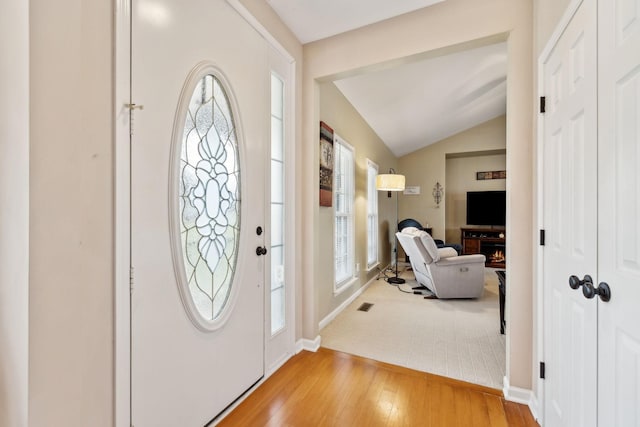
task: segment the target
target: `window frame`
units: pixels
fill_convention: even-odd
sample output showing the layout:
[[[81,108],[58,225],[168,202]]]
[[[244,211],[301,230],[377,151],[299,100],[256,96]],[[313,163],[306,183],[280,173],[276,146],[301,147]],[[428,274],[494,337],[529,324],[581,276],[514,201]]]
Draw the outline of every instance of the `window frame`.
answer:
[[[379,172],[379,168],[377,164],[371,160],[367,158],[367,216],[366,220],[367,228],[367,271],[371,271],[380,264],[379,253],[379,222],[378,199],[378,191],[376,187],[376,178]]]
[[[270,267],[269,294],[268,298],[269,304],[269,337],[271,338],[283,332],[288,327],[287,299],[288,295],[286,275],[285,273],[287,253],[287,242],[286,227],[287,209],[286,180],[287,174],[286,165],[288,161],[286,154],[286,125],[285,121],[286,107],[286,80],[278,73],[273,68],[270,72],[270,123],[271,133],[269,149],[270,155],[269,170],[270,176],[269,183],[270,191],[269,204],[271,229],[269,235],[269,245],[271,256],[269,257]],[[282,168],[282,182],[278,183],[281,193],[281,200],[274,203],[274,164],[280,164]],[[282,324],[274,329],[274,297],[281,289],[282,319]],[[278,122],[280,129],[279,152],[281,159],[274,157],[274,120]],[[282,221],[279,227],[274,227],[273,214],[274,204],[282,207]],[[278,94],[280,111],[274,111],[274,80],[278,81],[281,89]],[[274,262],[274,254],[278,248],[282,251],[282,265],[276,266]],[[281,236],[275,236],[274,231],[280,229]],[[274,240],[280,241],[274,245]],[[275,267],[278,271],[273,271]]]
[[[355,148],[340,136],[334,133],[334,162],[333,185],[334,249],[334,294],[338,294],[349,288],[356,278],[355,263],[355,168]],[[344,254],[338,254],[338,218],[346,218],[347,235]],[[345,274],[338,275],[339,263],[343,259]],[[338,211],[339,206],[338,198],[344,194],[345,203],[341,204],[344,210]],[[348,178],[341,187],[338,180],[340,175]],[[350,163],[345,164],[343,150],[351,156],[345,160]]]

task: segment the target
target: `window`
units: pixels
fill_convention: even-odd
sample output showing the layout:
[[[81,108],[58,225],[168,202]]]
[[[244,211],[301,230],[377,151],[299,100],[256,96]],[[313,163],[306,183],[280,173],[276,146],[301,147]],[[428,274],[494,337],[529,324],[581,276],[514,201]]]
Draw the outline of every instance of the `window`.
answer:
[[[353,148],[338,136],[334,135],[334,183],[333,187],[334,197],[335,227],[335,235],[334,239],[335,245],[335,292],[345,288],[354,276],[354,210],[355,188],[354,183],[355,157]]]
[[[172,162],[178,162],[177,191],[174,196],[178,201],[174,215],[179,237],[179,247],[174,243],[175,258],[181,260],[180,289],[189,315],[198,325],[206,330],[212,330],[221,326],[223,312],[230,298],[237,260],[240,228],[241,206],[240,168],[235,121],[229,96],[224,83],[213,68],[207,66],[206,73],[194,80],[194,88],[189,97],[183,97],[180,102],[186,107],[183,129],[179,134],[179,150]]]
[[[371,269],[378,264],[378,199],[376,185],[376,178],[378,174],[378,165],[367,159],[367,245],[367,269]]]
[[[271,259],[271,335],[275,334],[285,327],[285,302],[284,257],[284,241],[285,218],[284,211],[284,185],[285,181],[284,154],[284,84],[282,80],[273,73],[271,79],[271,204],[271,243],[270,247]]]

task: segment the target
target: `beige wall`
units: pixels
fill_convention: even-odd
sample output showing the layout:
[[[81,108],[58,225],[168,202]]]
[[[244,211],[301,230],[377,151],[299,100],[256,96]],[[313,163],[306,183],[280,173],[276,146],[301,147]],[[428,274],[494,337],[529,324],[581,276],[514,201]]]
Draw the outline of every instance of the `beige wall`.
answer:
[[[28,30],[29,4],[27,0],[0,3],[0,298],[0,426],[24,427],[28,425],[28,289],[29,195],[29,35]]]
[[[506,145],[506,116],[501,116],[479,125],[438,142],[400,158],[398,164],[398,171],[406,175],[406,186],[421,186],[421,196],[400,196],[400,218],[413,218],[424,224],[429,223],[433,230],[433,238],[446,240],[445,227],[445,218],[450,207],[447,203],[449,185],[447,181],[446,158],[448,154],[455,154],[504,150]],[[438,208],[431,193],[437,181],[444,187],[445,198]]]
[[[485,154],[484,153],[469,156],[448,158],[446,162],[446,190],[445,194],[446,204],[445,235],[447,243],[461,243],[461,228],[468,226],[466,219],[466,195],[468,191],[493,191],[506,189],[506,179],[476,180],[476,172],[483,171],[493,171],[506,170],[506,154]]]
[[[270,34],[293,58],[301,69],[302,65],[302,54],[303,50],[302,46],[290,29],[286,27],[280,18],[268,4],[268,2],[257,2],[254,0],[238,0],[263,27],[267,29]]]
[[[571,2],[571,0],[534,0],[534,6],[536,35],[535,38],[537,56],[541,53],[554,30],[558,22]]]
[[[306,188],[303,209],[303,217],[312,219],[312,226],[305,233],[303,281],[306,287],[320,286],[316,242],[322,232],[317,205],[318,160],[317,143],[319,112],[319,95],[318,82],[394,64],[506,39],[508,43],[507,120],[507,169],[512,171],[507,181],[507,191],[516,196],[507,200],[507,219],[510,225],[507,235],[507,267],[510,272],[510,291],[507,304],[507,318],[510,326],[507,338],[507,376],[512,386],[530,389],[532,381],[532,304],[531,300],[534,235],[532,219],[533,185],[532,173],[533,67],[533,14],[531,0],[449,0],[445,2],[350,32],[305,45],[303,78],[304,104],[303,112],[304,184]],[[311,339],[317,337],[319,316],[316,301],[304,300],[303,336]],[[510,245],[509,239],[519,245]]]
[[[316,259],[318,268],[316,297],[318,306],[318,314],[320,321],[329,314],[361,287],[378,274],[376,269],[367,272],[367,237],[366,233],[367,203],[367,158],[378,165],[380,173],[386,173],[391,167],[396,168],[396,158],[331,81],[320,85],[320,119],[333,128],[334,132],[354,147],[356,156],[355,179],[356,186],[355,219],[356,262],[360,265],[357,282],[338,295],[334,295],[334,249],[333,245],[334,209],[327,207],[319,207],[318,218],[319,226],[323,231],[318,237],[318,255]],[[379,255],[382,267],[390,263],[391,246],[393,241],[389,226],[395,222],[395,198],[388,199],[385,193],[379,193],[379,208],[380,236]]]
[[[113,6],[110,0],[100,0],[88,2],[32,0],[31,5],[31,85],[30,258],[29,409],[30,425],[109,426],[113,424],[113,214],[112,66]]]

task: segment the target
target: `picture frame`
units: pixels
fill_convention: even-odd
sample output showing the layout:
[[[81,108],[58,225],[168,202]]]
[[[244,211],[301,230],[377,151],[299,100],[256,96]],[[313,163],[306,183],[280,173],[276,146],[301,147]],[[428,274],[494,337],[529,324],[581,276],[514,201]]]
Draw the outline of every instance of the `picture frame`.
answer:
[[[507,171],[504,170],[500,171],[484,171],[476,172],[476,180],[483,180],[502,179],[506,179],[506,172]]]
[[[334,166],[333,161],[333,148],[334,132],[332,128],[322,121],[320,123],[319,148],[319,205],[323,207],[331,207],[333,199],[332,193],[333,177],[333,170]]]
[[[406,186],[403,192],[404,195],[419,195],[421,194],[421,190],[420,186]]]

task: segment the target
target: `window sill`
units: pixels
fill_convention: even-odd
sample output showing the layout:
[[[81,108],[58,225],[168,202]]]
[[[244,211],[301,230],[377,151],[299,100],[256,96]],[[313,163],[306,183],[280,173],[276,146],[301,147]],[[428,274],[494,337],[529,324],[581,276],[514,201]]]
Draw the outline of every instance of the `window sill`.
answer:
[[[335,296],[339,295],[345,291],[358,281],[358,277],[352,277],[352,278],[340,286],[340,288],[336,289],[334,284],[334,290],[333,295]]]
[[[375,269],[379,267],[380,263],[381,262],[377,262],[369,266],[368,265],[366,272],[369,273]]]

